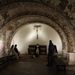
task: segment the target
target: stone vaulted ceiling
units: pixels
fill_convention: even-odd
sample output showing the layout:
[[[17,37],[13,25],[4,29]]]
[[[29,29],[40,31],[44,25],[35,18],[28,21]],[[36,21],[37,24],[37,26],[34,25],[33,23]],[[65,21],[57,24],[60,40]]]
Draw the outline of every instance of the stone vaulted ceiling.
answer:
[[[74,52],[75,46],[75,9],[74,11],[75,7],[74,5],[75,1],[73,0],[0,0],[0,35],[3,39],[5,41],[4,43],[6,46],[5,47],[7,50],[9,46],[12,38],[15,33],[17,29],[18,28],[23,25],[29,23],[38,22],[47,24],[55,29],[59,34],[62,40],[63,46],[63,51],[66,50],[64,51]]]

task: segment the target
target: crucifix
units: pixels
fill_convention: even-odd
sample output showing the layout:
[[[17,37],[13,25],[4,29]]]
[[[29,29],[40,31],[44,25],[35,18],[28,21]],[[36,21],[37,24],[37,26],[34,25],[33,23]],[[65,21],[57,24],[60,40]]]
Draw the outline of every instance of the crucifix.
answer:
[[[41,26],[42,25],[35,25],[34,27],[36,30],[37,36],[37,40],[38,38],[38,31]]]

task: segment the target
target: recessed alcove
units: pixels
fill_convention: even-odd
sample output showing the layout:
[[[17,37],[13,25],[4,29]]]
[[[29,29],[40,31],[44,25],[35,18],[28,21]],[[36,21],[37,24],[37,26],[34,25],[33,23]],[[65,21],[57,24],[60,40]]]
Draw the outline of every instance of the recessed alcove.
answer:
[[[39,44],[42,45],[47,45],[48,48],[49,39],[50,40],[54,41],[53,42],[57,47],[58,53],[62,53],[62,41],[59,35],[56,30],[51,27],[48,25],[41,23],[31,23],[29,24],[23,25],[23,26],[17,29],[12,39],[11,44],[12,45],[13,44],[17,44],[18,50],[19,50],[21,54],[27,54],[28,52],[28,46],[31,45]],[[36,28],[33,27],[37,25],[38,25],[42,26],[38,28],[38,38],[37,40],[37,35]]]

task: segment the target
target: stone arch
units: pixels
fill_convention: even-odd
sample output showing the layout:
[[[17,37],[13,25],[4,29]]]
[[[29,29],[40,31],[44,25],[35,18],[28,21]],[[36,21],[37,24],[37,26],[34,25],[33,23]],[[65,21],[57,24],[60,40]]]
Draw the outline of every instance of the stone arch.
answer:
[[[39,3],[23,2],[25,3],[21,2],[17,2],[10,4],[4,7],[1,7],[1,9],[0,13],[3,17],[4,18],[3,22],[5,23],[2,23],[1,28],[1,30],[5,30],[5,33],[7,29],[11,30],[11,28],[14,30],[10,31],[11,34],[13,33],[15,29],[24,24],[30,22],[28,23],[35,22],[39,22],[48,24],[52,26],[59,34],[63,42],[63,50],[70,51],[71,53],[74,49],[75,43],[74,36],[74,32],[73,28],[70,23],[65,17],[63,13],[62,15],[59,11],[56,11],[56,10],[52,8]],[[18,20],[22,18],[22,20],[24,15],[25,19],[24,21],[26,21],[22,23],[18,22],[20,21]],[[10,45],[9,44],[9,41],[11,38],[8,38],[11,37],[11,35],[7,38],[9,39],[7,39],[6,40],[6,44]],[[9,24],[11,23],[12,25]],[[17,25],[16,27],[14,26]],[[30,16],[32,17],[29,17]],[[7,41],[8,40],[8,43]]]
[[[67,45],[68,47],[67,43],[66,36],[62,29],[60,28],[62,27],[60,27],[54,22],[48,18],[46,17],[41,16],[41,19],[40,16],[35,16],[37,15],[31,16],[33,15],[29,15],[27,16],[26,14],[25,18],[23,15],[22,20],[20,19],[22,18],[16,19],[15,20],[10,22],[10,23],[7,24],[7,28],[5,27],[4,31],[6,28],[7,30],[9,28],[9,24],[11,28],[12,25],[10,24],[14,24],[14,27],[11,29],[13,29],[10,34],[8,38],[7,44],[8,46],[8,48],[14,35],[17,29],[23,25],[27,24],[28,23],[34,23],[39,22],[37,23],[42,23],[46,24],[50,26],[57,31],[61,38],[63,45],[63,51],[67,51],[68,48]],[[17,23],[19,19],[19,22],[20,20],[19,24]],[[29,18],[32,18],[30,21]],[[27,19],[28,17],[28,21]],[[39,20],[40,18],[40,22]],[[14,23],[14,21],[15,21],[15,22]],[[14,28],[15,28],[15,29],[14,30]]]

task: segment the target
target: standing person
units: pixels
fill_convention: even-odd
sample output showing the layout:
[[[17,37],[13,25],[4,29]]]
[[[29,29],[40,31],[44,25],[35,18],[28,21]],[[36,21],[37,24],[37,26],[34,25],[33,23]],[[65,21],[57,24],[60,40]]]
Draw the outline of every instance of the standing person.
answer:
[[[54,57],[53,59],[54,53],[54,44],[53,46],[52,40],[49,41],[48,52],[48,66],[52,66],[53,65],[53,61]]]
[[[14,49],[15,53],[17,58],[19,58],[20,54],[17,47],[17,44],[15,44]]]
[[[14,45],[11,45],[10,50],[8,52],[8,56],[11,55],[15,55],[14,50]]]
[[[38,57],[39,53],[39,44],[36,44],[36,57]]]

